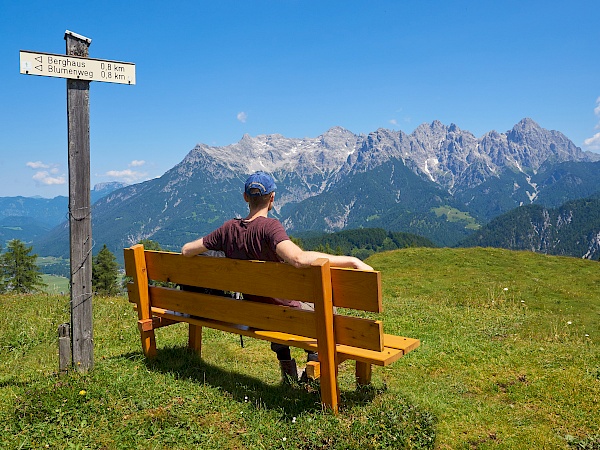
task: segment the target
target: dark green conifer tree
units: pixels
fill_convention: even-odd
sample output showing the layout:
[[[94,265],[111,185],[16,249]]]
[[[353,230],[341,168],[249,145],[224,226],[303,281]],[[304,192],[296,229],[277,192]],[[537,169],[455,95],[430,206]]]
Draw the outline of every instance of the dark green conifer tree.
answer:
[[[163,251],[163,250],[160,244],[155,241],[148,239],[144,239],[139,242],[139,243],[143,245],[145,250]]]
[[[5,292],[30,293],[36,292],[42,290],[46,285],[42,280],[41,273],[36,263],[37,258],[37,254],[30,254],[33,247],[27,247],[21,240],[15,239],[8,242],[6,253],[0,255],[0,291]]]
[[[98,254],[93,258],[92,271],[92,286],[94,291],[97,295],[112,296],[119,294],[118,271],[119,266],[113,253],[109,250],[105,244]]]

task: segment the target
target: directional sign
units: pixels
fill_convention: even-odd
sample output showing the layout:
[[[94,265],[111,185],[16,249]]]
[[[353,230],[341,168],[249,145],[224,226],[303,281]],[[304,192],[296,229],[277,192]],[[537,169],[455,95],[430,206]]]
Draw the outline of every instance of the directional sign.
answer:
[[[52,54],[27,51],[20,51],[20,73],[25,74],[93,81],[109,82],[134,85],[136,80],[134,63],[112,61],[81,57]]]

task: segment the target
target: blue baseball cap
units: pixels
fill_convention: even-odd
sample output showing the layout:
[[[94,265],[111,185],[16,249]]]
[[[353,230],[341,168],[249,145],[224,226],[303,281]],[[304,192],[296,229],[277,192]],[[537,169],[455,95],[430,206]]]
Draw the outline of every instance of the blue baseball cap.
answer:
[[[268,194],[275,191],[277,187],[274,180],[272,176],[264,172],[256,172],[247,179],[245,183],[245,193],[250,196],[260,196]],[[251,192],[252,189],[258,189],[258,192],[252,193]]]

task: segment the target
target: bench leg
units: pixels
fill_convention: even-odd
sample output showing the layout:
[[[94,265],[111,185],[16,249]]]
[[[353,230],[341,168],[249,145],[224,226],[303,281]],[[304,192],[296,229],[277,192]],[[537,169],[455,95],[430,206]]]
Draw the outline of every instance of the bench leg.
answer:
[[[144,355],[149,358],[155,357],[157,352],[156,347],[156,343],[154,329],[154,319],[152,318],[138,320],[138,328],[140,332],[142,348]]]
[[[189,327],[189,334],[188,347],[192,349],[196,352],[199,357],[201,357],[202,335],[202,326],[190,324]]]
[[[356,375],[356,383],[360,386],[369,385],[371,381],[372,369],[372,364],[356,361],[356,367],[355,371]]]
[[[321,371],[320,376],[320,380],[321,400],[323,405],[331,409],[336,415],[338,412],[338,405],[340,402],[340,393],[337,381],[337,367],[336,363],[331,369],[324,364],[320,364]]]
[[[157,354],[155,334],[153,329],[148,331],[140,331],[141,335],[141,339],[142,347],[144,354],[147,358],[153,358]]]

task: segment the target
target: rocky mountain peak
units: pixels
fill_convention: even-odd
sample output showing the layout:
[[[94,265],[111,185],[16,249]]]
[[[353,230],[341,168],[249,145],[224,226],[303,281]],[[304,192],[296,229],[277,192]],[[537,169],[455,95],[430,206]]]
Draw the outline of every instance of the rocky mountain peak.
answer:
[[[568,138],[558,131],[544,129],[530,118],[524,118],[506,133],[508,147],[504,155],[508,162],[520,170],[530,169],[535,173],[544,162],[583,161],[589,160],[588,156],[572,143]]]
[[[516,142],[522,141],[533,136],[538,137],[546,131],[541,128],[536,122],[528,118],[524,118],[514,126],[511,130],[507,131],[507,135],[509,140]]]
[[[520,130],[524,132],[529,131],[535,129],[540,129],[541,131],[541,128],[537,122],[530,118],[524,118],[518,122],[513,128],[513,130]]]
[[[429,124],[423,123],[416,128],[411,135],[412,136],[420,137],[421,136],[439,136],[447,134],[447,128],[444,124],[437,120],[436,120]]]
[[[357,142],[361,138],[350,131],[340,127],[333,127],[319,137],[320,144],[329,149],[347,149],[348,153],[353,153],[356,148]]]
[[[199,145],[186,157],[189,169],[184,172],[188,174],[194,172],[192,166],[201,166],[212,174],[223,176],[226,171],[244,175],[262,169],[280,177],[293,172],[308,186],[320,179],[320,185],[310,189],[315,195],[320,192],[332,181],[328,177],[368,171],[392,159],[401,160],[417,174],[430,180],[451,191],[483,182],[490,177],[497,176],[506,168],[532,174],[547,160],[554,162],[589,160],[587,156],[560,132],[545,130],[530,118],[524,118],[506,133],[490,132],[478,140],[470,131],[462,130],[454,123],[447,126],[438,120],[418,126],[409,136],[401,131],[380,129],[367,135],[357,135],[342,127],[333,127],[316,138],[287,138],[279,134],[253,136],[245,135],[237,143],[222,147]]]
[[[103,193],[109,193],[113,191],[121,188],[127,186],[127,185],[128,184],[120,182],[115,181],[111,182],[104,182],[95,184],[93,188],[93,191]]]

